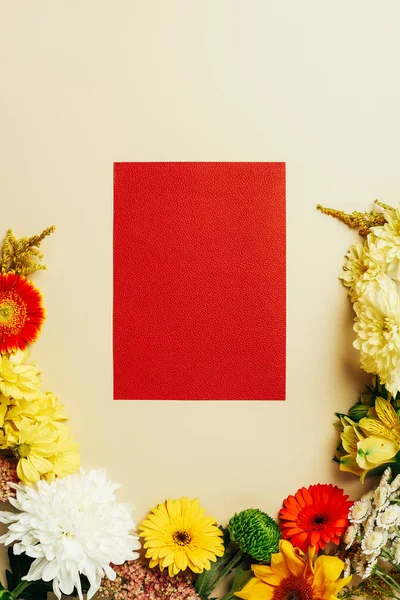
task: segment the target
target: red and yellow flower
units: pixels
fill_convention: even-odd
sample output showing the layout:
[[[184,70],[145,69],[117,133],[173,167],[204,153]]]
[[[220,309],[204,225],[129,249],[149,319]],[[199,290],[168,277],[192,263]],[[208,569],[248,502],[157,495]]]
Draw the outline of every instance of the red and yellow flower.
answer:
[[[259,565],[252,565],[254,576],[241,590],[234,592],[236,596],[244,600],[335,600],[340,592],[350,581],[352,577],[340,578],[345,565],[338,557],[322,555],[316,558],[314,548],[310,548],[306,556],[302,557],[298,548],[294,548],[287,540],[281,540],[279,553],[273,554],[271,560],[271,566]]]
[[[14,353],[18,350],[24,350],[27,345],[35,341],[39,335],[45,318],[45,311],[42,305],[42,296],[39,290],[25,277],[21,275],[17,275],[13,272],[2,272],[0,275],[0,354]]]
[[[328,484],[319,484],[299,489],[294,496],[290,495],[284,502],[279,514],[281,531],[284,538],[290,540],[293,545],[306,552],[309,546],[315,547],[316,551],[324,548],[329,541],[338,544],[342,535],[349,524],[347,516],[352,503],[339,487]]]

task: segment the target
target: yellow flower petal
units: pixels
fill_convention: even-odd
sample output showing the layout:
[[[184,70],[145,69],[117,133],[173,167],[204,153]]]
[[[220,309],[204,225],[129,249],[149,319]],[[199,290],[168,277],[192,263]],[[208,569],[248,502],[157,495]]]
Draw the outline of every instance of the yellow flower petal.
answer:
[[[235,596],[244,600],[271,600],[273,596],[273,588],[254,577],[246,584],[242,590],[235,592]]]
[[[386,438],[375,436],[371,436],[358,443],[357,457],[356,460],[358,465],[363,469],[369,469],[384,463],[392,459],[396,455],[399,450],[399,445],[395,442]]]

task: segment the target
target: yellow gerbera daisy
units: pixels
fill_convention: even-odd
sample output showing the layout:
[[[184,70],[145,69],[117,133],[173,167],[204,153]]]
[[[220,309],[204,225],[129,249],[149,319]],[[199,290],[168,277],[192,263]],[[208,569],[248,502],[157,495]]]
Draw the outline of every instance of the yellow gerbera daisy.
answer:
[[[314,549],[311,547],[306,558],[302,557],[298,548],[294,548],[287,540],[281,540],[279,553],[272,555],[271,566],[253,565],[252,569],[255,575],[244,587],[241,591],[234,592],[236,596],[245,600],[285,600],[289,598],[300,600],[334,600],[341,589],[350,582],[351,576],[339,579],[344,567],[343,561],[336,557],[330,556],[319,556],[314,562]]]
[[[210,569],[211,563],[224,553],[222,534],[214,518],[206,516],[197,499],[182,498],[177,500],[168,499],[153,509],[139,527],[140,535],[145,540],[146,558],[150,558],[150,567],[159,566],[160,570],[168,567],[169,575],[174,576],[178,573],[188,568],[197,573]]]

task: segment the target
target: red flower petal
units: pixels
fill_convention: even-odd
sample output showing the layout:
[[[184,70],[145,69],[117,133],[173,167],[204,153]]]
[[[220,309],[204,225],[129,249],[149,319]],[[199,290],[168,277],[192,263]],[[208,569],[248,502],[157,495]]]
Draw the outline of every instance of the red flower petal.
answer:
[[[0,353],[3,354],[16,352],[18,349],[24,350],[27,345],[35,341],[39,335],[45,318],[45,311],[42,305],[42,297],[40,292],[26,277],[18,275],[12,272],[6,273],[0,273]]]
[[[341,536],[348,525],[348,512],[352,503],[339,487],[330,484],[319,484],[301,488],[294,494],[285,499],[279,514],[281,530],[284,538],[289,540],[303,551],[307,551],[308,546],[324,549],[328,542],[339,543]]]

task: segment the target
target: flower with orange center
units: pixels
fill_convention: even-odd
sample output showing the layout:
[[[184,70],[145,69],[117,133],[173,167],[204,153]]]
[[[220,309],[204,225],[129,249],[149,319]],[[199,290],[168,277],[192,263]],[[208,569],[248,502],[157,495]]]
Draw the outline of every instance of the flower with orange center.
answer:
[[[0,353],[4,354],[16,352],[18,350],[24,350],[26,346],[36,340],[40,332],[43,323],[45,319],[45,311],[42,305],[42,297],[40,291],[25,277],[21,275],[17,275],[13,272],[2,272],[0,275]]]
[[[348,500],[348,496],[343,494],[343,490],[330,484],[319,484],[299,489],[294,496],[290,496],[284,500],[283,507],[279,512],[280,525],[283,537],[291,541],[293,545],[306,552],[309,546],[315,546],[316,551],[324,548],[329,541],[339,545],[340,538],[349,524],[347,516],[352,502]]]
[[[351,576],[344,578],[339,578],[345,566],[343,561],[333,556],[319,556],[314,560],[314,548],[310,548],[306,557],[302,557],[298,548],[294,548],[291,543],[281,539],[279,553],[273,554],[271,560],[271,566],[257,565],[251,565],[254,576],[241,590],[235,592],[235,596],[244,600],[336,600],[338,593],[351,581]]]

